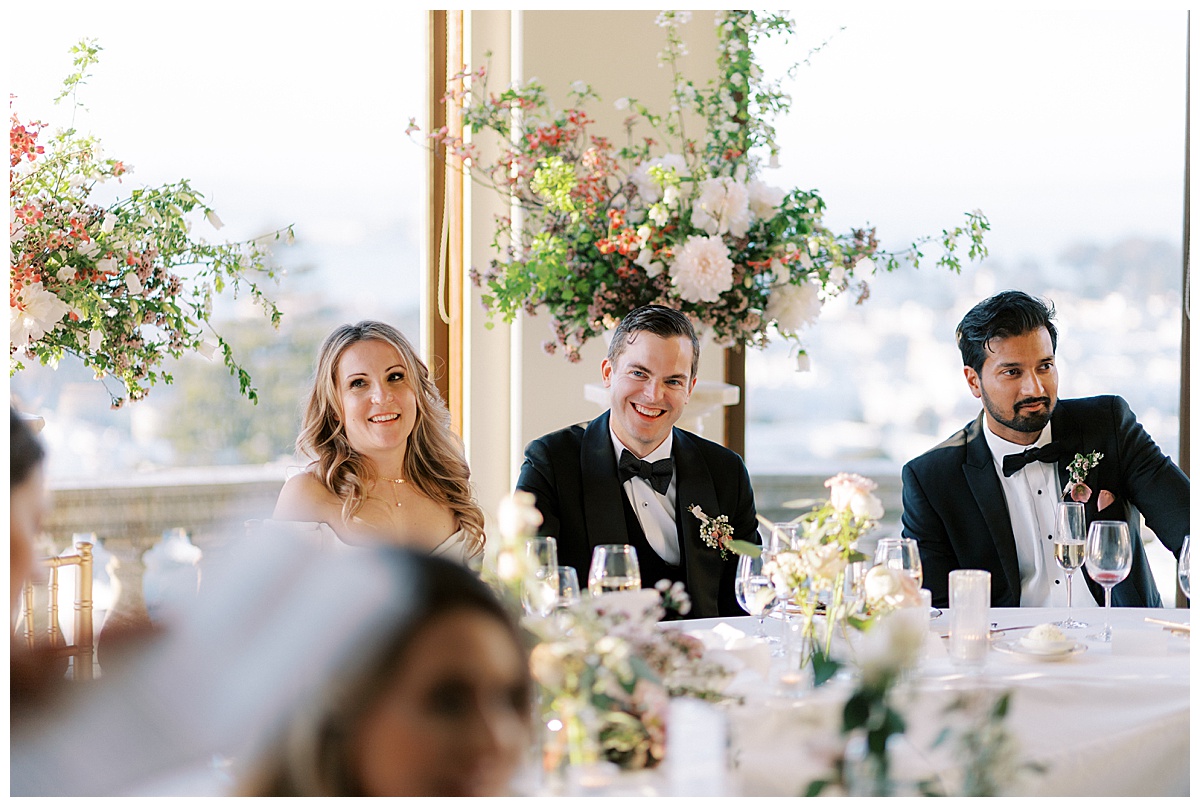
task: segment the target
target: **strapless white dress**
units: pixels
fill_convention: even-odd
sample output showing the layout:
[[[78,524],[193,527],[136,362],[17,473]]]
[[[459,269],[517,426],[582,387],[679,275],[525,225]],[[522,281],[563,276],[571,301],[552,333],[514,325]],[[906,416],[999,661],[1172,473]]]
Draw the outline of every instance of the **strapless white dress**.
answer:
[[[297,535],[322,549],[333,550],[354,549],[357,545],[344,542],[327,523],[264,519],[255,523],[257,527],[266,530],[283,530]],[[469,566],[469,558],[467,554],[469,544],[465,530],[461,528],[428,553],[428,554]]]

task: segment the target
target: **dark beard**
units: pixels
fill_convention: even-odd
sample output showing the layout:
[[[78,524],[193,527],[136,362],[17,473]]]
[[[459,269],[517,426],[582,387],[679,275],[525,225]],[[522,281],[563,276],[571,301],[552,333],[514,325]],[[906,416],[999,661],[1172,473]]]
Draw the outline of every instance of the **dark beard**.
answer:
[[[1053,411],[1053,402],[1047,398],[1038,398],[1024,399],[1015,403],[1012,412],[1007,414],[1002,412],[995,406],[986,393],[982,393],[982,399],[983,403],[990,417],[998,423],[1015,431],[1026,433],[1040,433],[1050,421]],[[1031,414],[1021,414],[1020,407],[1030,403],[1045,402],[1047,406],[1045,413]]]

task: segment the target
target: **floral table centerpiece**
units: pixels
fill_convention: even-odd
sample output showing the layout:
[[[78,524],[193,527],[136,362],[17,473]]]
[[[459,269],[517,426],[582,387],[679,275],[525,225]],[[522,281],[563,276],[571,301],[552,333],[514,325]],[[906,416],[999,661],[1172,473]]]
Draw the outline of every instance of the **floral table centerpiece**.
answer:
[[[878,485],[864,476],[842,472],[824,482],[830,490],[830,498],[798,519],[801,528],[795,544],[778,552],[764,565],[764,571],[773,582],[781,598],[795,605],[802,617],[801,636],[810,650],[802,655],[802,663],[806,662],[810,654],[822,662],[827,659],[836,625],[864,627],[867,621],[861,602],[844,602],[845,576],[850,564],[868,560],[857,548],[858,539],[875,528],[883,514],[882,502],[872,493]],[[815,616],[822,605],[825,611],[825,631],[821,643],[816,642]]]
[[[625,146],[591,132],[585,102],[600,100],[585,81],[571,84],[569,108],[557,110],[536,80],[494,92],[488,89],[486,65],[454,77],[461,84],[442,100],[462,110],[463,136],[441,129],[428,134],[477,181],[499,193],[524,212],[522,226],[505,217],[498,219],[493,245],[498,254],[485,271],[471,271],[489,314],[511,323],[519,312],[548,311],[554,338],[543,347],[578,362],[580,347],[639,305],[656,303],[683,310],[722,346],[765,346],[772,332],[797,344],[802,368],[806,361],[798,332],[817,320],[823,301],[853,289],[860,303],[868,297],[866,278],[880,268],[891,271],[905,261],[918,266],[929,237],[898,253],[882,251],[872,227],[837,235],[821,223],[826,204],[815,190],[774,188],[760,178],[763,157],[775,164],[779,152],[772,119],[789,108],[790,97],[765,77],[755,58],[754,45],[767,35],[794,31],[787,16],[746,11],[717,11],[719,79],[701,88],[681,74],[680,58],[687,50],[679,31],[691,12],[665,11],[657,18],[668,40],[660,60],[672,73],[672,111],[660,116],[632,97],[617,100],[618,109],[627,109]],[[960,272],[959,241],[966,241],[969,259],[985,257],[986,216],[976,210],[959,226],[941,232],[939,265]],[[485,162],[475,138],[488,131],[501,139],[499,158]],[[685,131],[685,118],[693,112],[703,121],[700,137]],[[650,128],[647,136],[634,135],[639,123]]]
[[[553,770],[563,763],[584,764],[603,759],[630,770],[655,767],[665,758],[667,709],[670,697],[688,696],[711,700],[722,699],[718,688],[730,675],[720,664],[704,660],[704,643],[682,631],[659,626],[669,609],[685,615],[691,606],[681,584],[661,581],[656,588],[607,594],[583,600],[580,604],[547,618],[526,619],[525,624],[539,638],[530,658],[532,672],[541,693],[544,718],[555,737],[545,746],[544,765]]]
[[[170,383],[173,376],[159,368],[165,358],[196,351],[211,358],[218,349],[246,398],[258,400],[249,375],[235,360],[230,346],[211,325],[213,298],[229,288],[258,302],[275,327],[282,314],[262,292],[257,278],[275,278],[266,244],[292,235],[290,227],[241,243],[212,243],[191,234],[193,212],[218,230],[223,223],[186,179],[153,188],[137,188],[115,201],[100,204],[92,195],[108,182],[124,183],[133,170],[126,162],[105,155],[97,138],[79,133],[73,126],[57,131],[43,144],[44,123],[23,121],[13,112],[10,133],[10,376],[24,368],[24,359],[55,367],[66,353],[79,357],[101,380],[114,379],[125,389],[122,393],[108,389],[114,408],[144,397],[156,382]],[[84,40],[73,48],[75,69],[56,101],[75,96],[102,49],[92,40]]]

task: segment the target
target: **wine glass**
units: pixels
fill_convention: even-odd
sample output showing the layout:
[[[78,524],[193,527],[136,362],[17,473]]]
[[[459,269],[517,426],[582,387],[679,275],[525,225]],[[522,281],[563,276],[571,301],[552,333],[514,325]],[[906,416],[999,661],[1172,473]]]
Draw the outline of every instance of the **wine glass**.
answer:
[[[634,547],[626,544],[618,545],[597,545],[593,551],[588,577],[588,589],[593,597],[609,592],[640,589],[642,584],[637,554]]]
[[[557,590],[556,607],[560,609],[569,609],[578,605],[582,601],[582,596],[577,573],[574,567],[566,566],[557,566]]]
[[[1093,521],[1089,528],[1085,548],[1085,562],[1087,571],[1093,580],[1105,588],[1105,625],[1103,631],[1087,638],[1105,642],[1112,642],[1112,631],[1110,623],[1111,591],[1114,586],[1128,576],[1132,563],[1132,550],[1127,523],[1120,521],[1101,521]]]
[[[802,532],[802,525],[790,522],[776,524],[766,529],[763,538],[763,549],[764,559],[768,561],[782,551],[795,549]]]
[[[1071,615],[1073,574],[1083,564],[1084,558],[1085,542],[1084,538],[1086,525],[1084,504],[1080,502],[1066,501],[1057,503],[1056,526],[1054,537],[1054,552],[1057,565],[1066,573],[1067,613],[1066,618],[1056,623],[1058,627],[1070,629],[1087,627],[1088,623],[1073,619]]]
[[[1178,564],[1178,574],[1179,584],[1183,592],[1190,602],[1190,535],[1185,536]]]
[[[906,572],[915,581],[917,589],[922,588],[923,574],[917,541],[910,538],[896,537],[880,539],[875,549],[874,564]]]
[[[522,605],[528,615],[548,616],[554,609],[558,594],[558,564],[556,539],[552,537],[535,537],[526,540],[526,568],[522,588]]]
[[[737,573],[734,583],[735,595],[739,604],[747,613],[758,618],[758,627],[753,638],[766,640],[773,643],[780,641],[776,637],[768,637],[765,631],[764,620],[767,614],[777,601],[777,594],[773,583],[763,571],[763,556],[753,557],[743,554],[738,560]]]

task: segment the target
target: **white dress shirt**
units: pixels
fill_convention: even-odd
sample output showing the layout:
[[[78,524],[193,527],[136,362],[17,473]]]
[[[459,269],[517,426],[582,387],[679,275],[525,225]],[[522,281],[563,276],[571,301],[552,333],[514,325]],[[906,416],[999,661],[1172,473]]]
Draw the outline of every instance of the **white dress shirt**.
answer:
[[[677,565],[681,562],[675,515],[677,473],[673,470],[670,484],[665,494],[658,494],[648,481],[638,476],[634,476],[623,483],[623,489],[638,519],[650,547],[668,564]],[[656,449],[641,459],[652,463],[659,460],[670,458],[673,445],[673,430]],[[618,463],[622,452],[626,449],[610,426],[610,435]]]
[[[1010,477],[1004,477],[1003,460],[1006,455],[1019,454],[1031,448],[1044,446],[1051,441],[1051,429],[1048,423],[1033,445],[1021,445],[1010,442],[993,433],[985,424],[984,431],[1004,494],[1014,537],[1021,578],[1021,607],[1066,607],[1066,575],[1054,560],[1054,538],[1057,504],[1061,499],[1056,464],[1035,461],[1029,463]],[[1097,606],[1086,585],[1083,574],[1077,570],[1072,581],[1072,606]]]

